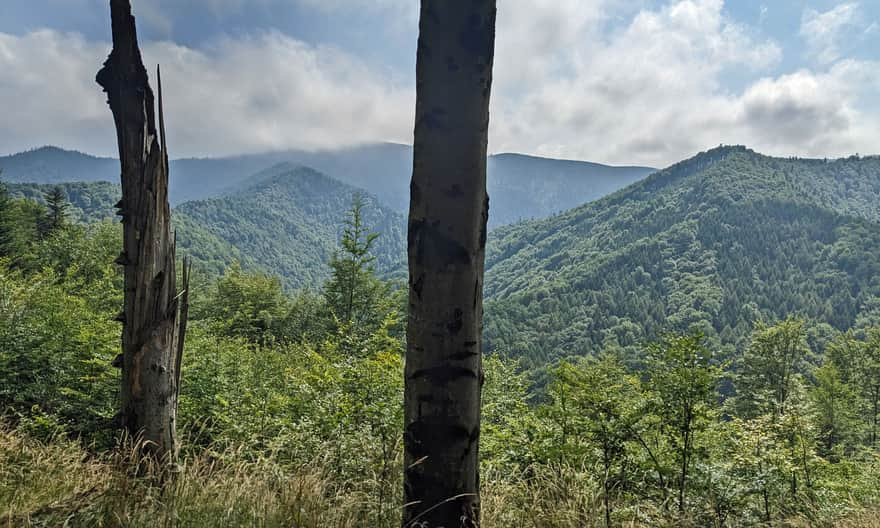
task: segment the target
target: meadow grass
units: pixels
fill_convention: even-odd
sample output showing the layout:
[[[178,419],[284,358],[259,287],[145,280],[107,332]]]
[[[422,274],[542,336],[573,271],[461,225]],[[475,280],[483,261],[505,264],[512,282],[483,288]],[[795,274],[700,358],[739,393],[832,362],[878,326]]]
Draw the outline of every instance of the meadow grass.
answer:
[[[9,427],[0,427],[0,527],[130,527],[134,528],[209,527],[322,528],[399,527],[400,479],[382,483],[366,473],[361,479],[341,480],[333,470],[332,460],[319,458],[298,467],[286,467],[271,456],[250,459],[240,448],[200,449],[196,455],[183,455],[176,469],[162,477],[150,464],[131,456],[137,451],[131,444],[99,455],[62,436],[41,442]],[[600,497],[594,492],[595,486],[588,468],[556,467],[517,476],[488,470],[483,477],[483,528],[587,528],[605,526]],[[630,528],[696,526],[653,505],[635,511],[630,509],[617,516],[615,526]],[[818,525],[796,518],[776,525],[792,527],[880,528],[880,512],[864,512]],[[387,497],[382,505],[377,497]]]

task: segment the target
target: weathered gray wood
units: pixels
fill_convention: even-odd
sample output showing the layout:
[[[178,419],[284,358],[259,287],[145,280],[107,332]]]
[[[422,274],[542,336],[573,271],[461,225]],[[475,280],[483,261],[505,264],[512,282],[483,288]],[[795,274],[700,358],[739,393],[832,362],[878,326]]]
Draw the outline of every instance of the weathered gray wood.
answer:
[[[185,334],[189,274],[185,263],[182,294],[176,292],[175,251],[168,199],[168,159],[166,147],[160,81],[159,96],[160,143],[155,124],[154,98],[138,46],[135,23],[129,0],[110,0],[113,49],[96,79],[106,92],[116,127],[121,167],[122,199],[118,205],[123,224],[123,250],[116,262],[124,267],[124,311],[117,319],[123,323],[122,344],[121,425],[133,435],[144,441],[144,453],[165,460],[175,459],[177,452],[175,424],[179,389],[179,372]]]
[[[422,0],[417,59],[417,98],[408,239],[409,279],[409,311],[405,376],[405,500],[403,527],[479,527],[480,517],[478,454],[480,424],[482,291],[488,200],[486,189],[486,159],[496,11],[495,0]]]

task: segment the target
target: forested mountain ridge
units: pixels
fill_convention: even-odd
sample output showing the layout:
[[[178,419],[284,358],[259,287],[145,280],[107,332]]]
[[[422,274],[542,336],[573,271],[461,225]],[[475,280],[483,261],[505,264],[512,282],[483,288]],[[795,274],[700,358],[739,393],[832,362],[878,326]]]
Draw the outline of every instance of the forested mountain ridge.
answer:
[[[412,171],[412,147],[407,145],[378,143],[329,150],[309,151],[293,150],[219,158],[185,158],[171,161],[170,189],[172,205],[229,194],[250,187],[253,175],[281,163],[308,166],[337,180],[362,189],[378,198],[382,204],[403,214],[408,211],[410,178]],[[487,157],[488,191],[492,200],[493,213],[490,218],[490,228],[525,219],[542,218],[598,198],[645,177],[655,170],[647,167],[615,167],[589,162],[560,160],[515,154],[501,154]],[[99,158],[54,147],[41,148],[0,158],[5,180],[14,183],[54,183],[84,181],[119,181],[118,161],[108,158]]]
[[[282,163],[254,177],[251,186],[226,196],[184,203],[175,208],[174,221],[179,228],[178,243],[181,251],[202,260],[223,258],[211,244],[217,240],[235,248],[260,269],[278,275],[292,288],[315,287],[327,279],[328,265],[341,235],[345,212],[349,207],[355,194],[363,194],[365,201],[364,220],[369,229],[380,234],[373,249],[378,270],[382,273],[400,269],[405,249],[404,220],[399,214],[382,205],[373,197],[358,189],[339,182],[312,169]]]
[[[177,234],[179,251],[193,259],[199,271],[216,277],[234,262],[239,262],[243,269],[278,275],[289,288],[316,288],[327,279],[327,264],[336,248],[345,215],[355,193],[365,196],[364,219],[369,229],[381,234],[374,246],[377,270],[385,276],[400,275],[403,271],[405,249],[405,219],[361,190],[344,184],[308,168],[282,163],[253,176],[245,187],[232,190],[219,197],[182,203],[175,207],[172,215]],[[119,185],[106,182],[74,182],[54,184],[8,184],[11,198],[27,198],[45,206],[47,193],[58,187],[68,199],[67,218],[85,224],[116,217],[114,206],[122,193]]]
[[[110,158],[97,157],[85,153],[63,149],[52,146],[44,146],[27,151],[0,157],[0,166],[3,170],[3,179],[9,183],[33,183],[50,184],[68,182],[87,182],[98,181],[115,182],[119,180],[120,169],[118,160]]]
[[[600,200],[547,219],[505,227],[494,231],[487,258],[486,338],[490,348],[525,357],[536,365],[555,357],[592,354],[603,348],[633,348],[664,330],[701,329],[717,344],[741,348],[755,319],[775,320],[796,313],[842,330],[875,317],[880,301],[880,286],[873,279],[880,271],[880,225],[876,224],[880,186],[880,157],[850,158],[831,161],[771,158],[742,147],[719,147],[686,160]]]

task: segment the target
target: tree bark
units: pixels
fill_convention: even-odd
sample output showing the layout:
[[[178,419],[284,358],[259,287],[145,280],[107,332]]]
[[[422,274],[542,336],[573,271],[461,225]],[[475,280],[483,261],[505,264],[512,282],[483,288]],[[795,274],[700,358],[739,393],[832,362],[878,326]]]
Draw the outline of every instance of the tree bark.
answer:
[[[405,379],[405,462],[403,526],[446,527],[477,527],[480,521],[478,450],[480,426],[482,290],[488,202],[486,191],[486,161],[496,13],[495,0],[422,0],[417,58],[417,99],[408,237],[409,285],[409,309]]]
[[[159,138],[156,128],[153,94],[138,46],[135,23],[129,0],[111,0],[113,49],[96,79],[106,92],[115,123],[121,164],[122,200],[117,204],[123,225],[123,250],[116,262],[124,267],[124,312],[117,318],[123,324],[121,366],[122,370],[120,422],[128,432],[142,441],[142,453],[163,460],[173,460],[177,453],[175,425],[179,387],[180,365],[186,328],[186,314],[188,302],[188,269],[184,262],[183,290],[179,295],[176,290],[175,243],[171,228],[168,198],[168,166],[162,104],[161,81],[159,77]]]

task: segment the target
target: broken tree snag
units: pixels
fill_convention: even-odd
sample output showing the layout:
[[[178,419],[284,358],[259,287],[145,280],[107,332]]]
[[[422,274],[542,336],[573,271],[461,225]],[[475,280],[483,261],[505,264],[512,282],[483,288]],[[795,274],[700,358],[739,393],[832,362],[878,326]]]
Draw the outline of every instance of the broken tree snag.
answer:
[[[123,323],[121,369],[122,369],[120,424],[133,436],[143,440],[144,454],[172,462],[177,453],[175,425],[179,390],[180,364],[186,328],[189,269],[185,262],[181,293],[176,291],[175,250],[168,199],[168,158],[159,78],[159,130],[157,135],[153,95],[138,46],[135,23],[129,0],[110,0],[113,49],[96,79],[106,92],[116,127],[121,168],[122,198],[116,206],[123,221],[123,251],[115,262],[124,268],[124,312],[116,319]]]
[[[422,0],[417,59],[417,94],[411,198],[408,229],[409,307],[405,377],[405,462],[403,526],[448,527],[477,527],[480,523],[478,455],[480,423],[482,289],[488,200],[486,190],[486,162],[490,95],[494,48],[495,0]]]

